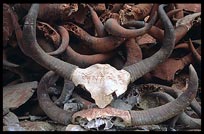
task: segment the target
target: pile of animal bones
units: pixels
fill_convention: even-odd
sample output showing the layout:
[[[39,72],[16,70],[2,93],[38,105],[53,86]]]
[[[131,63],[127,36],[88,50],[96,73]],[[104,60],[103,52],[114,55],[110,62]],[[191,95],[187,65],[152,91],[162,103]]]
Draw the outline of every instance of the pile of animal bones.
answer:
[[[47,116],[48,119],[65,126],[67,131],[74,130],[117,130],[140,129],[144,130],[144,126],[157,125],[167,125],[168,130],[179,130],[179,124],[184,129],[201,129],[201,111],[200,96],[201,90],[199,84],[201,69],[201,4],[156,4],[148,3],[144,4],[132,3],[125,4],[119,3],[112,4],[108,3],[92,4],[83,3],[79,4],[71,3],[73,4],[3,4],[3,104],[4,116],[11,112],[18,113],[21,105],[32,102],[37,99],[36,106],[29,106],[28,111],[37,117],[36,110],[41,111],[41,115]],[[23,98],[14,104],[10,104],[8,95],[15,92],[10,89],[18,88],[24,88],[22,91],[18,90]],[[34,86],[29,88],[37,88],[27,97],[28,93],[23,93],[26,87],[20,87],[20,85],[35,82]],[[4,122],[4,131],[9,130],[9,124]]]

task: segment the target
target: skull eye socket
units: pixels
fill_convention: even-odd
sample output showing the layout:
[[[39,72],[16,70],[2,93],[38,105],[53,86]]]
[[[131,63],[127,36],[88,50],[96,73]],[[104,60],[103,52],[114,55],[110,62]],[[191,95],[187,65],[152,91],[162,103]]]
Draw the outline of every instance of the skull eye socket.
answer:
[[[139,95],[137,91],[135,90],[133,90],[132,95],[134,96],[138,96]]]
[[[76,124],[80,124],[82,126],[87,125],[88,121],[86,118],[83,118],[79,116],[77,116],[74,120],[75,125]]]
[[[74,121],[75,122],[79,122],[82,118],[79,116],[77,116]]]
[[[113,92],[112,95],[113,98],[116,99],[117,99],[117,96],[115,92]]]
[[[89,130],[91,129],[94,130],[103,130],[112,128],[113,126],[118,127],[125,127],[125,123],[123,119],[121,117],[115,116],[98,117],[97,117],[89,121],[85,118],[83,118],[79,116],[78,115],[75,119],[75,121],[77,121],[76,123]]]

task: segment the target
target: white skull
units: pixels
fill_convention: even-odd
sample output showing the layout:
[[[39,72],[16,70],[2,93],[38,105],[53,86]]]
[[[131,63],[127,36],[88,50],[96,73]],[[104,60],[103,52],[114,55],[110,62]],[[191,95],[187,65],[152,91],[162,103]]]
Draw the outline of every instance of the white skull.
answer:
[[[127,71],[123,70],[118,70],[108,64],[95,64],[85,69],[77,68],[73,73],[71,78],[76,87],[79,84],[84,86],[86,89],[86,90],[90,92],[92,98],[94,99],[96,104],[99,108],[103,108],[110,104],[113,99],[112,94],[112,93],[116,92],[114,93],[118,96],[117,97],[124,93],[127,89],[127,87],[130,81],[130,75]]]
[[[96,108],[87,109],[79,111],[73,114],[72,119],[72,123],[75,124],[79,121],[77,121],[78,116],[80,119],[88,119],[86,120],[91,121],[98,118],[102,119],[110,117],[119,117],[124,121],[125,125],[130,126],[132,125],[131,116],[129,111],[122,110],[114,108],[107,106],[107,107],[102,109]]]

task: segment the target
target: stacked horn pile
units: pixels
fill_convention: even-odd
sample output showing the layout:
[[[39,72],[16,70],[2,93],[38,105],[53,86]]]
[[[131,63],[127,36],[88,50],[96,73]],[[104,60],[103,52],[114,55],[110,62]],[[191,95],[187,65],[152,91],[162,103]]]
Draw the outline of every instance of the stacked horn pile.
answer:
[[[187,4],[102,4],[25,4],[3,5],[3,78],[3,86],[13,85],[30,81],[38,81],[37,92],[37,97],[41,111],[52,120],[63,125],[67,125],[71,123],[80,125],[87,129],[91,130],[89,126],[80,124],[80,120],[86,119],[89,123],[98,118],[117,117],[121,118],[125,123],[125,127],[132,127],[146,125],[154,125],[161,124],[173,119],[173,126],[170,122],[169,128],[173,129],[176,125],[177,118],[180,125],[184,124],[185,128],[200,129],[201,125],[200,116],[201,116],[200,105],[195,98],[199,98],[199,87],[201,55],[200,29],[201,19],[200,4],[193,4],[194,9]],[[151,86],[155,88],[162,87],[162,90],[155,92],[147,93],[147,95],[159,97],[167,103],[157,107],[145,109],[146,110],[126,109],[122,110],[111,106],[110,102],[120,98],[125,98],[127,94],[133,90],[129,85],[139,85],[142,83],[147,87]],[[101,80],[102,85],[97,85],[98,77],[105,78],[105,74],[96,75],[96,80],[93,79],[94,69],[103,65],[113,71],[109,80],[113,80],[117,86],[124,86],[124,90],[121,94],[117,94],[118,87],[115,92],[111,92],[112,98],[108,104],[100,106],[92,95],[99,88],[105,92],[111,89],[114,84],[107,80]],[[171,97],[171,93],[175,91],[171,84],[176,83],[177,78],[181,78],[179,74],[186,74],[189,79],[186,88],[180,88],[176,97]],[[63,110],[63,106],[73,98],[74,98],[84,105],[76,110]],[[59,86],[63,89],[58,94],[52,95],[50,87]],[[89,84],[95,82],[96,86],[92,87],[88,86],[83,83],[83,77],[78,75],[86,74],[86,78]],[[196,117],[192,117],[184,112],[190,105]],[[89,104],[94,105],[95,101],[97,105],[93,108],[89,108]],[[86,70],[91,70],[89,76]],[[118,78],[122,83],[117,83]]]

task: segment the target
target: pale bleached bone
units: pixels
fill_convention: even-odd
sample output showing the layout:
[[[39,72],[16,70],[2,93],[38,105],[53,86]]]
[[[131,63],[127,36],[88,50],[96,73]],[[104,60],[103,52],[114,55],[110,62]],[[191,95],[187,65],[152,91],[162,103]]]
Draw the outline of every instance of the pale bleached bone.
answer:
[[[131,116],[129,112],[129,111],[122,110],[110,107],[111,106],[107,106],[107,107],[102,109],[96,108],[87,109],[79,111],[73,114],[72,119],[72,123],[75,124],[77,123],[77,119],[88,119],[86,120],[90,121],[94,119],[100,118],[103,119],[101,118],[114,117],[118,117],[122,119],[122,120],[126,126],[130,126],[132,125]]]
[[[88,92],[90,92],[91,96],[95,101],[96,105],[100,108],[103,108],[110,104],[113,99],[112,94],[112,93],[116,92],[114,93],[118,96],[117,97],[124,93],[127,89],[127,87],[130,82],[130,75],[127,71],[123,70],[118,70],[108,64],[96,64],[84,69],[78,68],[74,71],[71,78],[76,87],[78,85],[83,85]]]

